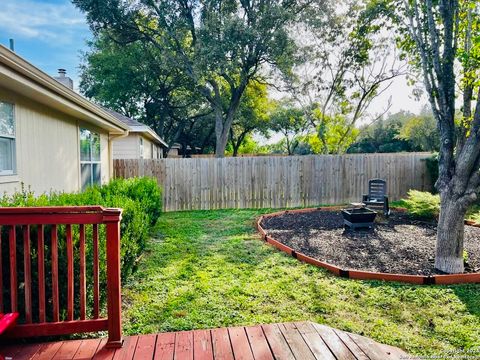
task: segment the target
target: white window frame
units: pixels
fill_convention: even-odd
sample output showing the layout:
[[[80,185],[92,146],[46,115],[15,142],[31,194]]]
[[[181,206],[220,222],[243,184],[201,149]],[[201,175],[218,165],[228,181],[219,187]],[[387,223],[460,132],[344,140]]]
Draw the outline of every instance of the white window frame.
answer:
[[[15,175],[17,174],[16,157],[16,111],[15,104],[7,101],[4,101],[0,100],[0,103],[8,104],[12,106],[13,118],[14,134],[13,136],[9,135],[0,134],[0,138],[3,138],[11,140],[11,148],[12,146],[11,152],[12,160],[11,158],[12,165],[12,169],[10,170],[1,170],[0,168],[0,176],[4,176]]]
[[[79,142],[80,150],[79,148],[80,164],[80,178],[82,190],[84,190],[89,187],[97,185],[101,185],[101,137],[99,133],[83,127],[80,127],[79,132]],[[81,135],[84,130],[96,135],[99,137],[100,147],[100,160],[93,160],[92,151],[92,144],[90,140],[89,153],[90,160],[81,160]],[[90,173],[90,180],[89,185],[84,188],[83,185],[82,169],[82,165],[90,165],[91,168]],[[95,164],[99,165],[100,171],[100,180],[98,184],[94,182],[94,173],[93,168]]]

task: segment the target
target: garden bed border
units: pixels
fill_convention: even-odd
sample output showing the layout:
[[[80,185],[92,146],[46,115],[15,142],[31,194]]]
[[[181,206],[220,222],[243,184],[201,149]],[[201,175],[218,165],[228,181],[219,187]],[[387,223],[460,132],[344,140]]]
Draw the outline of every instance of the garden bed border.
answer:
[[[304,213],[316,211],[336,211],[341,210],[344,206],[331,206],[327,207],[306,208],[280,211],[260,216],[256,222],[256,226],[261,235],[262,239],[271,245],[282,251],[303,262],[326,269],[335,275],[345,278],[360,280],[374,280],[391,281],[421,285],[443,285],[473,283],[480,283],[480,273],[469,273],[445,275],[421,275],[399,274],[365,271],[350,269],[343,269],[339,267],[317,259],[296,251],[288,246],[268,235],[261,225],[261,222],[265,219],[278,216],[289,213]],[[465,224],[469,226],[480,227],[480,224],[465,219]],[[397,210],[404,211],[406,209],[399,208],[393,208]]]

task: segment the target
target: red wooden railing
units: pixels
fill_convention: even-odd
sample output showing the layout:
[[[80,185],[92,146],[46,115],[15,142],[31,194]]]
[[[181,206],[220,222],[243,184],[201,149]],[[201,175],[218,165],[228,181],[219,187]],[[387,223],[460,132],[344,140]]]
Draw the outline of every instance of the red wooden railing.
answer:
[[[0,208],[0,312],[20,312],[19,324],[7,332],[4,336],[15,337],[29,337],[59,335],[108,330],[108,347],[122,346],[121,321],[120,241],[120,231],[121,209],[106,209],[99,206],[82,207]],[[101,276],[105,276],[107,288],[106,305],[107,309],[106,317],[102,317],[100,285]],[[101,273],[100,264],[102,253],[106,262],[106,274]],[[91,262],[87,264],[86,255],[87,245],[91,252]],[[58,267],[61,259],[66,260],[66,269]],[[106,242],[99,241],[100,234],[104,230]],[[9,256],[2,256],[2,250],[8,251]],[[92,274],[87,282],[87,270]],[[36,239],[32,239],[32,233],[36,233]],[[87,233],[91,233],[91,238],[86,238]],[[87,289],[91,295],[87,300]],[[60,288],[67,289],[63,294]],[[32,269],[37,271],[32,275]]]

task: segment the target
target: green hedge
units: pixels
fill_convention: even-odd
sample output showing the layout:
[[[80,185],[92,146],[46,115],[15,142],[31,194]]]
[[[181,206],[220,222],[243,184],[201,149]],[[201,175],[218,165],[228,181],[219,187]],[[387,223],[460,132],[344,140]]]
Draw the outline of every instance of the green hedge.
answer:
[[[121,224],[121,266],[122,280],[124,281],[135,271],[136,261],[145,248],[147,240],[161,212],[162,205],[161,198],[161,190],[153,178],[133,178],[131,179],[116,179],[107,184],[100,187],[92,187],[81,193],[57,193],[43,194],[39,196],[24,188],[19,192],[9,196],[5,195],[0,200],[0,206],[4,207],[23,206],[67,206],[100,205],[106,207],[116,207],[124,209]],[[65,226],[59,226],[59,246],[60,294],[65,294],[66,288],[65,270],[67,265],[65,242]],[[105,228],[101,225],[99,234],[100,278],[102,301],[105,297],[106,282],[105,275],[106,262],[105,255]],[[93,260],[91,244],[92,226],[86,226],[86,258],[87,264],[91,264]],[[45,227],[46,250],[46,270],[50,269],[50,251],[49,247],[50,227]],[[36,227],[32,225],[32,262],[36,263],[36,250],[35,246],[36,232]],[[17,249],[19,259],[23,259],[23,248],[21,234],[18,232]],[[4,258],[4,264],[8,264],[8,241],[2,241],[2,254]],[[78,250],[75,254],[75,285],[78,290]],[[78,239],[78,226],[73,226],[74,249],[77,249]],[[87,284],[93,277],[93,266],[87,266]],[[32,266],[34,292],[36,287],[36,266]],[[93,295],[87,285],[89,303],[93,302]],[[47,275],[47,297],[52,288]],[[66,301],[65,297],[61,295],[61,305],[65,305]],[[19,267],[19,279],[23,278],[22,271]],[[4,293],[4,301],[8,302],[8,294]],[[22,301],[22,296],[19,292],[20,306]],[[7,238],[4,228],[3,240]],[[4,283],[8,285],[8,279],[4,278]]]

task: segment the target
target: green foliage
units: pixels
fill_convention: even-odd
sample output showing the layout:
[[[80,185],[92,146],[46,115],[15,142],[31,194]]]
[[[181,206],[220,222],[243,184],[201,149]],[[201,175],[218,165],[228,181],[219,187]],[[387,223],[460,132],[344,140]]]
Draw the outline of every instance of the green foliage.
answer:
[[[438,178],[439,170],[438,157],[438,153],[434,154],[430,157],[425,160],[426,162],[427,171],[432,185],[432,192],[435,193],[437,192],[435,188],[435,184]]]
[[[415,116],[411,118],[405,123],[400,131],[399,138],[409,141],[412,144],[413,148],[423,151],[439,151],[439,136],[436,122],[432,114],[425,115]]]
[[[294,97],[301,103],[317,131],[320,147],[314,152],[329,153],[344,153],[351,143],[356,140],[357,124],[370,120],[375,115],[369,113],[372,104],[391,84],[393,79],[404,72],[394,53],[396,44],[388,35],[388,31],[384,20],[380,18],[379,4],[374,4],[370,1],[346,1],[332,10],[332,17],[336,20],[328,29],[300,35],[299,42],[304,44],[306,64],[297,68],[297,78]]]
[[[124,287],[124,328],[127,335],[218,327],[307,320],[324,324],[373,338],[378,341],[400,347],[414,355],[439,355],[450,350],[474,348],[480,341],[480,284],[445,286],[421,286],[383,282],[349,280],[336,277],[323,270],[301,262],[260,241],[252,220],[273,210],[259,210],[225,210],[164,213],[158,223],[158,238],[149,241],[146,255],[142,260],[137,271]]]
[[[302,109],[298,108],[287,102],[279,102],[271,114],[270,126],[272,130],[281,133],[284,137],[281,143],[284,147],[285,152],[289,155],[293,155],[296,148],[299,144],[299,135],[306,130],[308,126],[308,122]]]
[[[130,1],[104,0],[100,7],[97,0],[73,0],[74,4],[85,13],[90,26],[96,35],[104,31],[117,42],[123,44],[139,43],[142,48],[154,47],[155,51],[148,53],[152,58],[149,69],[155,76],[161,75],[164,68],[171,69],[178,72],[179,76],[188,78],[193,84],[191,88],[205,103],[216,116],[210,118],[215,125],[216,151],[218,156],[223,156],[233,120],[238,110],[243,95],[248,84],[255,80],[263,80],[268,75],[263,64],[268,64],[269,68],[285,76],[290,75],[293,66],[298,59],[296,43],[291,29],[297,24],[309,25],[303,17],[314,18],[325,17],[327,5],[322,2],[302,1],[285,1],[247,2],[234,0],[218,1],[201,0],[184,2],[172,1]]]
[[[37,197],[30,191],[24,188],[20,191],[10,196],[4,195],[0,200],[0,206],[5,207],[61,206],[72,206],[99,205],[105,207],[117,207],[123,209],[121,225],[121,274],[124,282],[135,270],[138,257],[143,253],[152,228],[160,215],[161,207],[161,193],[155,179],[149,178],[133,178],[128,180],[118,179],[100,187],[92,187],[81,193],[57,193],[43,194]],[[67,266],[65,235],[65,225],[58,226],[59,250],[60,288],[60,294],[66,294],[66,287],[65,270]],[[105,300],[106,290],[105,270],[106,266],[105,255],[105,227],[99,226],[99,237],[101,297]],[[91,264],[93,260],[92,246],[91,241],[86,241],[86,255],[87,263]],[[79,236],[77,226],[73,226],[74,249],[78,247]],[[92,239],[92,226],[86,226],[86,239]],[[92,280],[92,266],[87,266],[87,281]],[[8,253],[7,248],[3,248],[3,261],[8,263]],[[46,226],[45,233],[45,238],[50,239],[51,226]],[[92,301],[92,287],[88,287],[88,301]],[[32,252],[32,260],[36,261],[36,251],[34,246]],[[75,280],[78,284],[78,273],[79,269],[75,267]],[[46,253],[49,253],[49,241],[46,241]],[[46,256],[46,268],[49,269],[49,257]],[[61,304],[66,305],[66,299],[62,295]],[[75,250],[76,263],[78,264],[78,254]],[[23,247],[19,244],[16,251],[20,251]],[[47,283],[47,288],[51,286],[49,277]],[[22,244],[22,237],[17,240]],[[36,227],[32,227],[32,231],[36,231]],[[36,268],[32,270],[35,276]],[[7,246],[6,242],[1,246]],[[19,257],[23,256],[20,252]]]
[[[331,116],[325,114],[321,114],[321,109],[317,108],[312,111],[312,116],[315,122],[318,123],[316,134],[311,134],[307,140],[311,147],[314,154],[339,154],[344,153],[359,135],[359,129],[352,127],[349,119],[344,114],[338,114]]]
[[[107,33],[102,31],[90,43],[90,50],[84,54],[81,70],[81,78],[80,87],[85,96],[99,103],[108,108],[138,120],[150,126],[170,145],[176,142],[191,146],[191,148],[202,147],[211,140],[213,134],[210,113],[204,100],[195,90],[195,86],[187,75],[170,66],[167,56],[151,44],[138,41],[126,44],[120,44],[114,41]]]
[[[142,177],[144,178],[117,179],[111,180],[108,184],[103,186],[98,189],[105,200],[105,203],[109,203],[109,199],[119,196],[124,196],[139,204],[148,217],[150,226],[154,226],[161,213],[162,205],[162,198],[161,191],[154,178]]]
[[[257,82],[251,82],[247,87],[243,96],[238,110],[236,114],[230,131],[229,142],[227,146],[227,154],[232,154],[235,156],[242,153],[248,153],[253,154],[256,150],[257,146],[251,136],[254,132],[262,135],[267,136],[270,125],[270,119],[269,115],[275,104],[268,98],[267,85]]]
[[[440,208],[440,196],[427,192],[423,192],[415,190],[410,190],[408,193],[408,197],[403,201],[410,214],[416,217],[430,219],[437,218],[439,214]]]
[[[415,149],[410,142],[400,137],[401,130],[405,123],[407,123],[409,119],[415,116],[411,113],[402,111],[401,112],[389,115],[386,119],[380,119],[373,123],[360,129],[360,134],[358,140],[349,147],[347,151],[349,153],[383,153],[392,152],[413,151]]]

